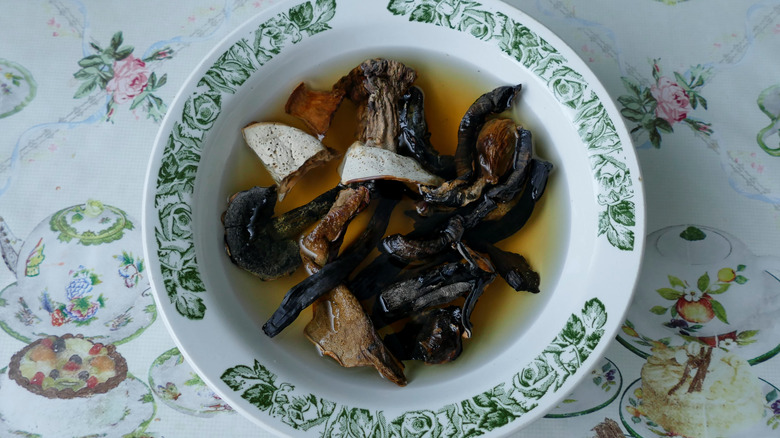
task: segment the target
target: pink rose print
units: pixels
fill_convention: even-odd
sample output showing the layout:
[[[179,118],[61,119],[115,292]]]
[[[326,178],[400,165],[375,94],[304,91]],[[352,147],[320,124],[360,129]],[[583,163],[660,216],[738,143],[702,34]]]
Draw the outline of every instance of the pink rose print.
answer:
[[[136,58],[131,54],[122,60],[114,62],[114,77],[106,84],[106,91],[113,94],[113,98],[116,103],[121,104],[131,100],[145,89],[148,83],[149,73],[145,62]]]
[[[102,47],[94,42],[89,45],[95,51],[79,60],[77,64],[81,67],[73,76],[81,83],[73,96],[77,99],[85,98],[97,90],[104,91],[110,98],[106,104],[104,120],[112,122],[119,106],[129,103],[128,109],[138,118],[138,112],[145,112],[147,117],[157,122],[161,121],[167,110],[165,102],[155,94],[167,81],[167,73],[159,77],[150,68],[150,64],[169,59],[173,56],[173,50],[166,46],[142,58],[136,58],[133,54],[135,47],[123,44],[123,38],[121,30],[113,35],[108,46]]]
[[[650,93],[657,102],[655,113],[657,117],[664,119],[671,124],[684,120],[687,116],[691,108],[690,100],[685,90],[675,82],[664,76],[658,79],[657,84],[650,86]]]
[[[628,94],[618,96],[617,100],[622,106],[621,115],[628,120],[635,123],[631,131],[641,146],[643,136],[654,148],[661,148],[662,134],[674,133],[674,124],[687,126],[699,136],[707,137],[714,133],[710,123],[696,119],[690,115],[699,108],[707,111],[708,101],[700,94],[700,89],[704,87],[712,72],[710,67],[694,66],[684,73],[675,72],[668,76],[662,74],[658,60],[655,60],[652,67],[652,77],[655,82],[647,86],[630,77],[621,77]]]

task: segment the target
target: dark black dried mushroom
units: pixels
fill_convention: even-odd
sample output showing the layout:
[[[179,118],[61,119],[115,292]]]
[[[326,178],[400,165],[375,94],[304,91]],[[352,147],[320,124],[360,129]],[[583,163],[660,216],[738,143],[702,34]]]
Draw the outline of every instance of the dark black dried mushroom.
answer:
[[[466,232],[464,238],[468,241],[483,241],[491,243],[496,243],[514,234],[525,225],[532,213],[536,203],[541,197],[546,187],[547,181],[552,168],[552,164],[534,157],[529,164],[528,181],[518,198],[508,210],[504,211],[500,217],[489,220],[484,220]]]
[[[476,249],[487,254],[499,274],[511,287],[517,291],[524,291],[532,293],[539,293],[540,277],[538,273],[532,268],[524,256],[509,251],[505,251],[489,243],[483,242],[471,242],[470,245]]]
[[[412,86],[404,97],[399,118],[400,130],[399,145],[400,149],[412,156],[427,170],[447,180],[455,178],[454,156],[448,155],[440,155],[430,142],[430,134],[425,117],[424,106],[424,95],[420,87]]]
[[[458,142],[455,155],[456,172],[459,177],[470,175],[474,170],[474,155],[476,140],[488,116],[503,112],[510,108],[515,98],[521,90],[521,84],[513,86],[502,86],[482,95],[469,107],[461,121],[458,132]]]
[[[423,261],[435,256],[451,248],[452,244],[460,240],[465,230],[464,219],[460,216],[456,215],[451,217],[444,228],[433,234],[418,238],[408,235],[394,234],[387,237],[382,240],[381,250],[406,263],[411,263],[415,261]]]
[[[266,280],[292,273],[302,262],[311,275],[289,290],[262,330],[272,338],[293,322],[305,308],[312,306],[313,317],[303,330],[323,355],[330,356],[343,366],[374,366],[383,376],[401,386],[406,384],[402,360],[418,360],[431,364],[451,362],[462,353],[463,340],[472,336],[471,314],[487,286],[500,274],[512,288],[538,293],[540,278],[523,256],[497,248],[495,243],[513,234],[525,224],[545,188],[552,165],[533,156],[532,134],[501,114],[510,108],[522,86],[501,86],[481,96],[468,108],[459,126],[455,156],[441,155],[431,144],[422,90],[413,85],[417,72],[402,63],[386,59],[369,59],[356,66],[327,92],[314,91],[301,84],[289,99],[285,111],[303,120],[311,131],[323,137],[344,97],[357,106],[357,141],[348,151],[339,170],[342,184],[302,207],[274,218],[278,189],[257,187],[232,196],[224,217],[226,250],[234,263]],[[413,231],[384,237],[393,210],[402,197],[416,203]],[[367,229],[345,249],[340,248],[349,221],[375,201],[379,200]],[[392,331],[383,340],[375,328]],[[366,259],[377,247],[381,253],[371,261]],[[314,221],[319,221],[312,231],[300,236]],[[385,165],[385,156],[398,157]]]
[[[475,161],[476,177],[469,182],[462,178],[447,182],[437,187],[421,186],[420,191],[426,202],[437,206],[456,207],[465,206],[479,199],[483,194],[498,202],[504,202],[511,198],[520,187],[527,174],[527,167],[533,153],[532,140],[530,132],[517,125],[510,119],[492,119],[485,123],[477,138],[475,148],[477,153]]]
[[[521,192],[525,184],[525,180],[529,173],[527,169],[530,162],[531,146],[530,135],[525,135],[528,131],[522,130],[523,134],[517,139],[524,145],[515,149],[513,167],[504,181],[486,191],[478,202],[472,203],[458,210],[451,214],[444,225],[440,225],[437,231],[430,233],[409,233],[405,235],[395,234],[387,237],[383,240],[381,249],[396,258],[407,263],[417,260],[423,260],[438,255],[460,241],[464,234],[481,223],[485,217],[497,208],[500,202],[510,201]],[[421,219],[418,223],[427,228],[431,222],[441,223],[441,217],[435,216],[428,221]]]
[[[401,316],[416,313],[428,308],[452,302],[457,298],[466,296],[472,288],[472,284],[477,278],[474,271],[468,263],[460,262],[451,262],[430,268],[418,270],[422,271],[392,284],[385,288],[379,295],[379,302],[382,312],[388,315],[384,320],[397,319]]]
[[[384,340],[386,345],[399,360],[419,360],[429,364],[440,364],[453,361],[461,354],[464,329],[462,325],[462,312],[459,306],[450,306],[443,308],[435,308],[416,315],[399,332],[386,336]]]
[[[270,187],[254,187],[248,190],[239,192],[231,196],[226,210],[222,218],[225,231],[224,239],[227,253],[234,264],[264,280],[270,280],[289,275],[297,269],[301,262],[298,246],[297,237],[303,230],[327,212],[338,192],[338,188],[327,191],[310,202],[278,217],[273,217],[277,198],[276,186]]]

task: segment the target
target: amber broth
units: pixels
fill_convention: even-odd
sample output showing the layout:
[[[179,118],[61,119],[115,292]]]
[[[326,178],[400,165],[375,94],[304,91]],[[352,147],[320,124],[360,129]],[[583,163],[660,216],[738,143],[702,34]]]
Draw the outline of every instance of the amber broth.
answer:
[[[459,362],[469,361],[512,340],[511,334],[532,323],[534,309],[538,309],[557,282],[562,262],[562,244],[565,239],[566,200],[561,191],[562,183],[556,182],[553,173],[546,195],[537,205],[529,222],[515,235],[501,242],[498,246],[524,255],[541,276],[541,293],[537,295],[514,291],[499,277],[491,284],[480,299],[473,314],[474,337],[464,343],[464,352]],[[458,126],[465,111],[477,97],[499,85],[504,85],[475,67],[466,65],[441,55],[397,53],[393,52],[352,57],[300,78],[312,88],[327,90],[340,77],[368,56],[382,56],[401,60],[419,72],[416,84],[424,90],[426,117],[435,147],[443,154],[454,154]],[[276,208],[278,214],[303,204],[339,183],[338,160],[308,172]],[[252,279],[262,294],[242,293],[242,299],[254,312],[261,321],[270,316],[286,291],[307,276],[302,268],[290,277],[268,282]],[[257,185],[272,185],[272,180],[247,146],[233,155],[226,185],[230,193]],[[355,140],[356,118],[354,105],[345,100],[322,143],[342,153]],[[279,121],[304,129],[300,121],[283,112],[286,93],[270,110],[258,110],[258,121]],[[403,203],[395,209],[388,233],[405,233],[412,229],[411,221],[402,213],[412,205]],[[370,216],[370,211],[366,211],[353,221],[345,237],[344,248],[362,231]],[[306,310],[281,338],[291,339],[287,332],[293,331],[296,337],[303,339],[302,328],[310,320],[311,310]],[[536,154],[554,162],[554,157],[544,153],[549,149],[536,140]],[[532,129],[539,122],[518,117],[517,121]]]

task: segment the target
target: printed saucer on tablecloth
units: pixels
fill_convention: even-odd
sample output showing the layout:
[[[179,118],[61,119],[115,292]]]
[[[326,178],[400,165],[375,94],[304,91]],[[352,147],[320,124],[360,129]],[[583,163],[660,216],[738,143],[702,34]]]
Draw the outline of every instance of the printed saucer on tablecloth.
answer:
[[[605,357],[600,364],[593,369],[590,377],[583,380],[568,397],[563,400],[544,417],[547,418],[566,418],[584,415],[597,411],[611,404],[620,394],[623,384],[622,374],[614,362]]]
[[[177,348],[172,348],[155,359],[150,368],[148,381],[153,392],[166,404],[174,409],[187,414],[201,417],[212,416],[220,412],[234,412],[232,408],[211,390],[187,363]]]
[[[61,209],[45,219],[32,230],[24,242],[14,237],[15,245],[0,243],[3,257],[9,270],[16,275],[16,281],[0,290],[0,327],[13,337],[28,343],[42,336],[60,336],[66,333],[82,334],[85,338],[107,343],[119,344],[134,338],[155,321],[157,312],[147,276],[146,262],[142,255],[141,233],[137,221],[119,208],[90,199],[86,203]],[[0,220],[0,229],[5,237],[11,236],[9,225]]]
[[[4,59],[0,59],[0,119],[14,114],[20,111],[34,99],[37,89],[37,85],[30,72],[23,67],[13,62]]]
[[[147,386],[140,380],[129,374],[126,379],[115,388],[103,394],[95,394],[89,397],[68,399],[48,398],[30,392],[9,379],[7,373],[3,372],[0,376],[0,436],[27,436],[39,438],[61,438],[65,430],[74,437],[114,436],[118,437],[130,434],[144,436],[143,431],[152,421],[156,412],[154,397]]]
[[[622,424],[632,437],[643,438],[652,438],[660,436],[675,436],[645,416],[637,409],[641,404],[641,396],[642,378],[636,380],[627,387],[620,400],[619,412]],[[765,399],[765,411],[763,419],[751,428],[740,432],[740,437],[762,437],[766,438],[780,436],[780,397],[780,389],[763,379],[759,378]]]

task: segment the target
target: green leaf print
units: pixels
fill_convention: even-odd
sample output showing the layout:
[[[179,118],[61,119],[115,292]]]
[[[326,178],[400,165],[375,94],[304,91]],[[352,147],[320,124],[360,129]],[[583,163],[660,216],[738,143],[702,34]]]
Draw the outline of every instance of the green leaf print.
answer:
[[[708,274],[706,271],[697,281],[697,288],[702,292],[706,292],[709,287],[710,283],[710,279]]]
[[[181,293],[171,298],[175,305],[175,307],[178,313],[190,319],[202,319],[206,311],[206,307],[202,299],[189,293]]]
[[[251,367],[243,365],[239,365],[225,371],[221,376],[221,380],[229,386],[232,390],[237,391],[242,390],[247,381],[247,380],[258,379],[258,377]]]
[[[667,300],[676,300],[684,296],[684,292],[675,289],[669,288],[660,288],[655,291],[662,297]]]
[[[304,28],[312,22],[314,17],[314,8],[312,4],[307,2],[295,7],[290,9],[289,14],[291,21],[300,28]]]
[[[677,287],[686,288],[687,286],[685,282],[676,276],[668,275],[668,279],[671,286],[673,287]]]
[[[627,226],[635,226],[635,218],[634,214],[635,208],[633,201],[625,200],[617,204],[609,207],[610,216],[619,224]]]
[[[248,389],[241,394],[240,396],[262,411],[270,409],[273,404],[273,395],[276,388],[270,385],[262,383],[258,383]]]
[[[729,324],[727,318],[726,311],[722,304],[718,301],[714,299],[709,300],[715,315],[720,321],[724,323]]]
[[[584,337],[586,333],[584,326],[581,319],[574,315],[573,314],[567,322],[565,328],[561,334],[562,338],[571,344],[576,344],[580,342]]]
[[[666,313],[669,309],[668,307],[658,306],[653,306],[650,310],[651,313],[658,315],[662,315]]]
[[[453,438],[478,436],[509,424],[539,405],[537,400],[551,390],[560,387],[603,338],[604,333],[601,328],[606,323],[607,314],[603,303],[595,298],[585,303],[580,314],[571,316],[567,325],[546,349],[511,378],[511,382],[501,383],[471,397],[433,410],[426,409],[406,412],[386,422],[383,411],[345,406],[308,394],[296,395],[294,386],[288,383],[275,384],[276,376],[256,360],[252,366],[238,365],[227,369],[221,376],[222,381],[261,411],[294,429],[308,431],[320,426],[318,433],[323,438],[352,437],[399,438],[422,437]],[[564,358],[573,350],[580,359]]]

